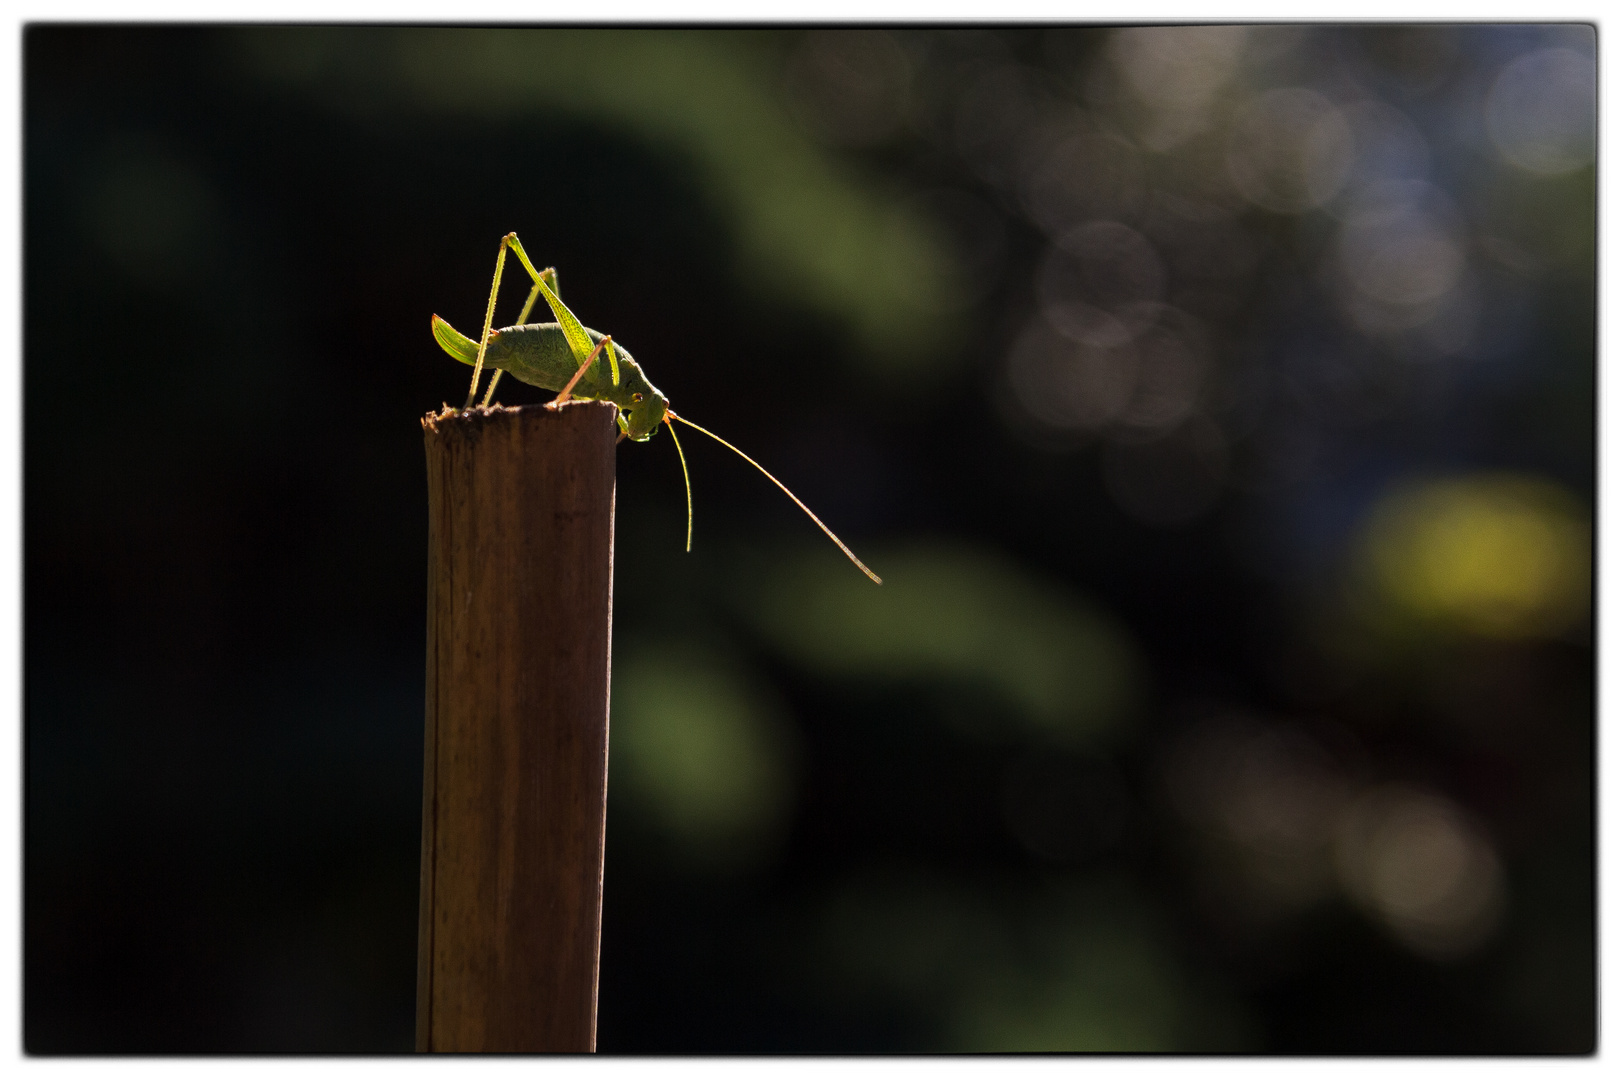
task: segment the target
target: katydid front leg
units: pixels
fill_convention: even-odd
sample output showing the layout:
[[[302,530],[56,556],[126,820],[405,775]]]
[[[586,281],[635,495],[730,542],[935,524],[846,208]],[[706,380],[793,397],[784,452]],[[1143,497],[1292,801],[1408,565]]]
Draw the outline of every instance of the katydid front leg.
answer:
[[[574,387],[605,346],[611,358],[614,352],[611,335],[604,335],[551,404],[560,404],[566,402],[569,398]]]

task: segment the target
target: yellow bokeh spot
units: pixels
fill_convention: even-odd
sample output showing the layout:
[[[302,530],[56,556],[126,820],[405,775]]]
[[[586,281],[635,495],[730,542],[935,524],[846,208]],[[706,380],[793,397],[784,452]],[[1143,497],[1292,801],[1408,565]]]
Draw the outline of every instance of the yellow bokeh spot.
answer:
[[[1576,496],[1549,480],[1520,474],[1487,474],[1408,485],[1385,497],[1370,517],[1365,537],[1365,555],[1379,596],[1408,616],[1489,637],[1518,638],[1560,634],[1587,611],[1590,599],[1590,525]]]

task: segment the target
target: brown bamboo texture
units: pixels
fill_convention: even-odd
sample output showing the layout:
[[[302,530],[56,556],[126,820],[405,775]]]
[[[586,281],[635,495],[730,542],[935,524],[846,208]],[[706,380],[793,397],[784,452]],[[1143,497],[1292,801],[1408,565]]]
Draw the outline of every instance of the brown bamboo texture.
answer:
[[[424,419],[429,495],[429,616],[418,993],[417,1047],[425,1051],[585,1052],[594,1050],[603,863],[613,550],[615,408],[600,401],[435,414]]]

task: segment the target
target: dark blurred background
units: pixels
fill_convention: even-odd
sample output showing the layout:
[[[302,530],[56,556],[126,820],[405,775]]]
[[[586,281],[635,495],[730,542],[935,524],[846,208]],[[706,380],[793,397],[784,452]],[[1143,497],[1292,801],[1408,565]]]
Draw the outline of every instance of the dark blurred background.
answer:
[[[31,26],[25,37],[26,1048],[31,1052],[408,1051],[412,1043],[424,661],[426,501],[420,415],[464,396],[468,373],[433,344],[430,313],[477,332],[500,236],[515,229],[583,321],[624,341],[679,410],[758,456],[885,578],[874,588],[773,488],[718,446],[689,438],[697,525],[687,556],[679,463],[666,438],[620,446],[616,635],[599,1047],[613,1053],[1065,1049],[1409,1053],[1584,1052],[1595,1045],[1591,532],[1594,462],[1594,31],[1586,26],[1015,28],[531,30]],[[509,277],[496,324],[514,320],[526,284]],[[505,404],[550,396],[506,380]]]

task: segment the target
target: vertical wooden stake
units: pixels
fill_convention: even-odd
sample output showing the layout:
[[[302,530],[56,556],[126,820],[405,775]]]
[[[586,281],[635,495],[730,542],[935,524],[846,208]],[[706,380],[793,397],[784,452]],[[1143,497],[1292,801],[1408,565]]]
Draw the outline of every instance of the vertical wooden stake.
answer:
[[[594,1050],[605,808],[614,499],[615,407],[602,402],[573,402],[560,407],[535,406],[431,415],[424,419],[429,495],[429,616],[418,993],[417,1047],[425,1051],[585,1052]]]

